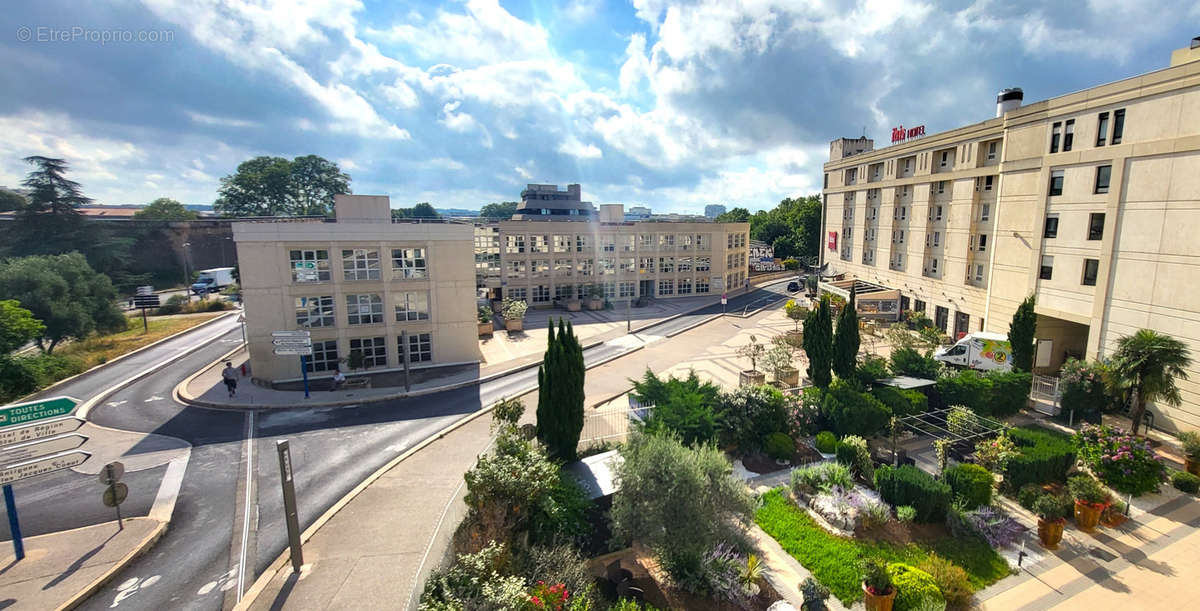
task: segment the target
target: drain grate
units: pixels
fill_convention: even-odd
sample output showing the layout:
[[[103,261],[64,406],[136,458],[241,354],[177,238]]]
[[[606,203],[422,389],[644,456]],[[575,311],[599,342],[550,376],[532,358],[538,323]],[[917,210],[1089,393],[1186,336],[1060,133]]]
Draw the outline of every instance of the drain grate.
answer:
[[[1110,551],[1099,547],[1092,547],[1089,551],[1090,555],[1105,562],[1109,562],[1118,557],[1117,555]]]

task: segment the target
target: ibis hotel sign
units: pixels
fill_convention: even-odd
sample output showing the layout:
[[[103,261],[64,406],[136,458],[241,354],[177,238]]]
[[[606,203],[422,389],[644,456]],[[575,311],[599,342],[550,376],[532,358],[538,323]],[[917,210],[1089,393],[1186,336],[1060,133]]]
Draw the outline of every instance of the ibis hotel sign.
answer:
[[[925,135],[925,126],[923,125],[906,129],[903,125],[892,128],[892,143],[899,143],[911,139],[921,137]]]

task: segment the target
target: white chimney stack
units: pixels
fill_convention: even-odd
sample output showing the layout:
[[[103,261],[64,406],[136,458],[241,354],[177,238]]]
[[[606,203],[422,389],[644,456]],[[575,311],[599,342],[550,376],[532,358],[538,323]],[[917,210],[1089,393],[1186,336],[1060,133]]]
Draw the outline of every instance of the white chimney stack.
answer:
[[[1000,91],[997,97],[996,118],[1001,118],[1006,113],[1020,107],[1023,99],[1023,92],[1021,88],[1007,88]]]

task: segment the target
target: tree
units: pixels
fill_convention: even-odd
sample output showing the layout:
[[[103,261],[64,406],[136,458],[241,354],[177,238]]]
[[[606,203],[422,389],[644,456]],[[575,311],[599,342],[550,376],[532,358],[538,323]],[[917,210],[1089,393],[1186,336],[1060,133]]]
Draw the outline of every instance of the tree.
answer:
[[[158,198],[134,214],[134,218],[140,220],[161,220],[170,221],[193,220],[199,217],[197,213],[187,209],[178,201],[170,198]]]
[[[719,215],[715,218],[715,222],[722,223],[745,222],[749,222],[751,217],[750,213],[746,208],[740,207],[736,207],[728,211]]]
[[[35,319],[30,311],[21,307],[18,301],[11,299],[7,300],[0,300],[0,356],[6,355],[17,349],[41,335],[45,328],[41,321]]]
[[[23,195],[17,192],[6,189],[0,189],[0,212],[16,211],[22,209],[26,204],[27,200]]]
[[[804,324],[804,332],[802,344],[809,361],[808,376],[815,386],[826,389],[832,381],[833,338],[832,319],[830,309],[829,298],[827,294],[821,297],[818,307],[810,310]]]
[[[538,398],[536,432],[537,438],[546,448],[550,456],[563,460],[574,460],[583,423],[584,385],[585,371],[581,346],[573,332],[570,322],[560,318],[557,335],[551,323],[548,335],[548,346],[538,373]]]
[[[16,212],[11,234],[14,239],[10,252],[24,254],[55,254],[79,248],[89,237],[83,230],[84,221],[77,208],[93,201],[83,195],[80,184],[64,177],[69,165],[65,160],[40,156],[31,156],[23,159],[35,167],[22,183],[30,192],[25,205]]]
[[[1035,295],[1030,295],[1018,307],[1012,318],[1010,325],[1008,337],[1011,348],[1012,367],[1017,370],[1031,372],[1033,364],[1034,352],[1034,339],[1036,331],[1037,317],[1035,310]]]
[[[427,202],[421,202],[410,208],[398,208],[392,209],[392,217],[400,219],[435,219],[440,218],[440,215],[432,205]]]
[[[350,193],[349,183],[351,179],[349,175],[341,171],[337,164],[316,155],[307,155],[294,158],[291,163],[291,177],[295,192],[295,213],[302,215],[331,215],[334,211],[334,195]]]
[[[841,309],[838,317],[836,333],[834,341],[832,359],[832,368],[839,378],[846,380],[855,379],[857,356],[860,345],[860,339],[856,309],[856,296],[852,289],[849,303]]]
[[[694,371],[682,379],[671,376],[664,380],[659,378],[648,368],[640,381],[632,380],[634,397],[642,404],[655,406],[646,415],[642,429],[649,433],[673,432],[679,435],[685,443],[704,443],[716,441],[716,408],[720,399],[720,388],[713,383],[701,381]]]
[[[262,216],[327,215],[333,213],[334,195],[349,193],[350,177],[341,171],[336,164],[315,155],[308,155],[290,160],[280,157],[259,156],[241,163],[234,174],[223,177],[214,209],[219,215],[237,217]]]
[[[486,218],[500,220],[506,220],[510,219],[518,207],[519,203],[514,201],[509,201],[498,203],[490,203],[484,206],[480,212],[480,216]]]
[[[56,345],[64,339],[85,337],[92,332],[108,333],[126,329],[126,318],[116,306],[116,293],[108,277],[93,271],[81,254],[73,253],[67,255],[35,256],[0,261],[0,294],[17,300],[45,325],[45,329],[34,339],[46,353],[51,353]]]
[[[1148,329],[1140,329],[1132,335],[1120,337],[1111,364],[1115,380],[1132,391],[1134,402],[1132,415],[1132,433],[1137,434],[1149,402],[1161,401],[1169,405],[1178,406],[1182,400],[1174,379],[1189,379],[1185,369],[1191,365],[1190,352],[1184,343],[1170,336]]]
[[[806,256],[815,256],[819,254],[820,248],[820,231],[822,211],[821,199],[819,195],[810,195],[800,200],[794,215],[794,225],[797,236],[797,242],[798,254]]]

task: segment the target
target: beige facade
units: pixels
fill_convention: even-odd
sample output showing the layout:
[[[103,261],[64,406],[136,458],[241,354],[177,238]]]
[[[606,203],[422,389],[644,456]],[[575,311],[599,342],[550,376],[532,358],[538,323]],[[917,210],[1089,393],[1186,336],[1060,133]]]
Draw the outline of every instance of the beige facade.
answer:
[[[476,257],[480,285],[489,289],[493,298],[500,296],[527,300],[532,307],[551,307],[556,301],[584,298],[594,286],[609,300],[623,301],[645,296],[663,299],[713,294],[744,288],[748,278],[749,223],[730,223],[649,221],[624,221],[621,205],[602,205],[597,220],[512,220],[476,227]]]
[[[1200,54],[1185,49],[1175,54],[1170,68],[1008,110],[1001,117],[885,148],[832,159],[827,163],[822,258],[834,270],[901,290],[907,308],[923,310],[950,334],[980,330],[1006,332],[1016,306],[1029,294],[1037,295],[1039,349],[1035,371],[1053,375],[1067,357],[1103,358],[1111,355],[1119,338],[1144,327],[1158,330],[1186,342],[1194,352],[1190,380],[1177,380],[1183,395],[1182,406],[1153,405],[1156,426],[1170,430],[1200,428],[1200,246],[1195,234],[1200,228],[1200,60]]]
[[[337,196],[335,223],[316,220],[244,222],[234,223],[234,239],[238,249],[251,367],[255,378],[274,382],[301,377],[300,356],[274,356],[271,332],[309,329],[315,353],[307,361],[311,377],[330,376],[336,366],[347,372],[346,359],[354,350],[365,356],[364,371],[376,372],[403,367],[400,337],[407,331],[410,368],[479,362],[471,249],[473,227],[462,223],[392,222],[387,196]]]

